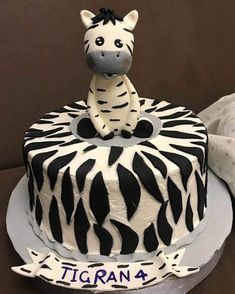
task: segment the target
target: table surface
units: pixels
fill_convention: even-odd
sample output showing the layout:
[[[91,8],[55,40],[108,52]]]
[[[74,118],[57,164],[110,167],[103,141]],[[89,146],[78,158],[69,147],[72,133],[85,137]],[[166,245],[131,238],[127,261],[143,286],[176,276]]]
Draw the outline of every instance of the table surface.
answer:
[[[1,254],[0,275],[1,275],[0,284],[1,293],[8,293],[41,294],[42,290],[36,287],[32,279],[29,279],[22,276],[18,275],[11,271],[11,266],[16,265],[20,265],[21,263],[11,244],[11,242],[7,234],[5,221],[8,201],[12,191],[25,172],[24,167],[14,168],[0,171],[0,184],[1,190],[0,195],[2,202],[0,206],[0,250]],[[210,293],[217,294],[230,294],[234,293],[234,281],[235,259],[235,231],[233,227],[232,232],[227,240],[223,256],[222,257],[217,266],[209,276],[191,291],[188,293],[193,294],[199,293],[204,294]],[[62,291],[56,291],[57,294]]]

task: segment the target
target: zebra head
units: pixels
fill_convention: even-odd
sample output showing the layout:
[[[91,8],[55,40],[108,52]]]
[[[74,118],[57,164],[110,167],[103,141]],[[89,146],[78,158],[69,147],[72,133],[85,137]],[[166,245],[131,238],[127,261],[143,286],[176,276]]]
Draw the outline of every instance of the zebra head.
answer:
[[[116,15],[115,12],[101,7],[99,15],[95,15],[91,12],[87,10],[81,10],[81,18],[83,23],[87,30],[84,39],[84,50],[86,57],[86,61],[90,69],[99,74],[103,74],[105,78],[110,79],[118,75],[122,75],[127,73],[131,67],[134,42],[134,37],[132,33],[138,20],[138,12],[134,10],[130,12],[123,18]]]

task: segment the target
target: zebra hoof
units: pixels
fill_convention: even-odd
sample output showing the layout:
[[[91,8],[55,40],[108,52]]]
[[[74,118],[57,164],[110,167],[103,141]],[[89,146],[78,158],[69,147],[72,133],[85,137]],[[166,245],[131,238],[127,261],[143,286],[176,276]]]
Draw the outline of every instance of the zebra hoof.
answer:
[[[122,137],[127,138],[129,138],[133,135],[131,133],[126,130],[123,130],[121,131]]]
[[[113,138],[114,136],[114,132],[112,132],[107,135],[101,138],[104,140],[109,140]]]
[[[84,138],[94,138],[97,132],[93,124],[89,118],[83,118],[78,122],[77,129],[78,135]]]
[[[139,121],[134,131],[133,135],[139,138],[149,138],[153,133],[153,126],[151,122],[143,119]]]

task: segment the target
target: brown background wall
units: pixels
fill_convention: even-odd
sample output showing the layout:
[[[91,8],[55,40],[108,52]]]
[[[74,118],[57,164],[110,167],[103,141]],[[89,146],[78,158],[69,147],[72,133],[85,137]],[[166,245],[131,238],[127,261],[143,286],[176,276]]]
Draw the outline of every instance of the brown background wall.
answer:
[[[0,0],[0,117],[1,121],[0,136],[0,169],[16,166],[22,164],[21,145],[23,134],[35,120],[45,113],[69,102],[85,98],[91,75],[85,64],[83,53],[83,36],[84,32],[79,15],[80,9],[89,9],[97,13],[99,7],[111,7],[122,15],[133,9],[139,9],[140,19],[135,32],[135,43],[134,62],[129,75],[140,95],[147,97],[156,97],[187,106],[197,112],[212,103],[221,96],[234,92],[235,86],[235,60],[234,56],[235,40],[235,0],[180,0],[176,1],[170,0],[127,1],[119,0],[112,1],[44,0]]]

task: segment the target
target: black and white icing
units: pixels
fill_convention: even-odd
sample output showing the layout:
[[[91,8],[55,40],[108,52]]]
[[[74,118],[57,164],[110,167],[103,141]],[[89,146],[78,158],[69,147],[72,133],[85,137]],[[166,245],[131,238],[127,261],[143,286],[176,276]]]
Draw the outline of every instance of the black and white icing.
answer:
[[[78,252],[88,256],[105,255],[112,258],[117,255],[142,254],[158,250],[174,243],[194,230],[198,224],[203,218],[206,210],[207,152],[207,132],[205,127],[197,116],[191,111],[164,101],[140,98],[141,111],[161,120],[162,124],[159,134],[147,140],[145,139],[131,146],[101,146],[77,138],[71,130],[71,122],[79,116],[87,113],[87,108],[84,102],[77,102],[66,106],[47,114],[32,126],[25,135],[24,144],[24,156],[29,182],[29,213],[32,217],[33,226],[37,228],[37,232],[43,239],[58,243],[72,252]]]
[[[138,12],[134,10],[130,12],[123,18],[119,17],[112,11],[108,9],[100,9],[100,14],[96,15],[87,10],[81,11],[81,18],[84,25],[87,30],[84,39],[84,49],[87,63],[90,68],[95,73],[90,84],[87,101],[89,116],[97,132],[104,138],[109,138],[113,136],[122,133],[123,136],[130,137],[136,127],[140,114],[140,108],[138,95],[134,87],[126,75],[130,68],[132,62],[132,58],[134,43],[134,37],[132,32],[135,27],[138,20]]]

